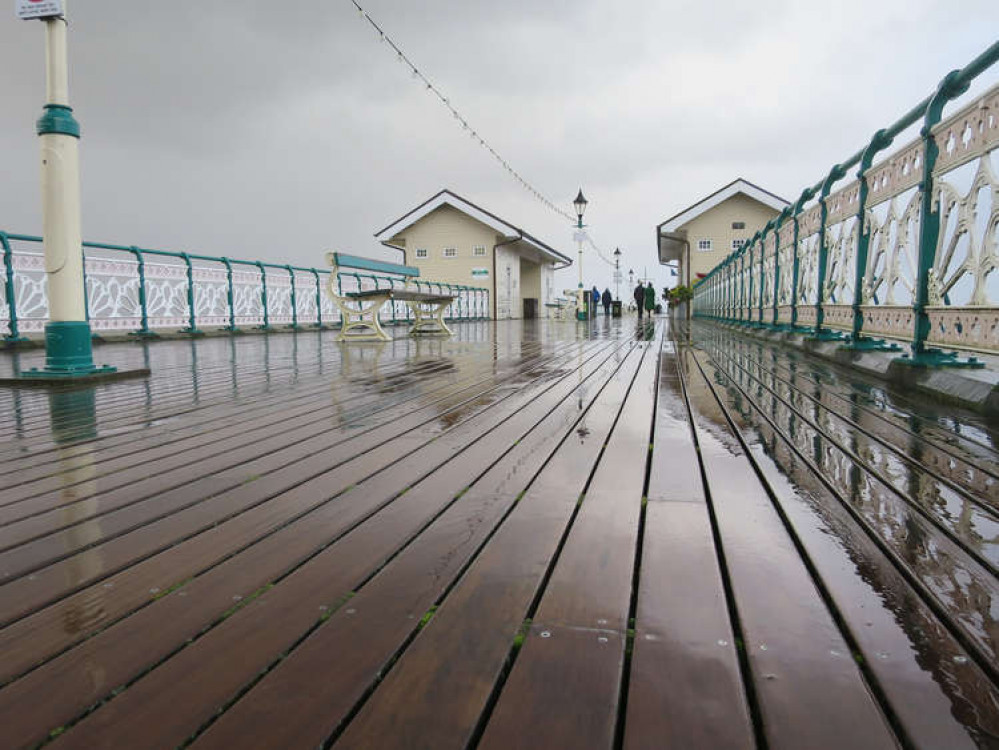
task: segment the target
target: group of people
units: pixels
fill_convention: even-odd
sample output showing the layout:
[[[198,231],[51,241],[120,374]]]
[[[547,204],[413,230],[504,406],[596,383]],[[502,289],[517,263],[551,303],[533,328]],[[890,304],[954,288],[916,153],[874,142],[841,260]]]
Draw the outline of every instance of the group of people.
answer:
[[[639,282],[634,291],[634,298],[640,320],[644,309],[650,317],[655,309],[656,305],[656,296],[651,280],[646,286]],[[592,290],[592,301],[595,310],[601,303],[605,311],[605,315],[609,316],[613,299],[608,287],[601,293],[595,285]]]
[[[645,285],[639,282],[634,291],[634,298],[638,312],[639,319],[641,319],[644,308],[650,319],[656,307],[656,294],[652,282],[650,281]]]

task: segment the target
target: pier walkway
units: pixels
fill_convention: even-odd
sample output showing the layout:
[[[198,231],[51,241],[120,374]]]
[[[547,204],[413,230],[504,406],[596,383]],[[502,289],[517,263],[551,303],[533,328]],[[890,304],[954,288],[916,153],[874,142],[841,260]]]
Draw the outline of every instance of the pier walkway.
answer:
[[[590,326],[572,321],[461,322],[453,339],[338,345],[332,331],[103,345],[95,358],[121,367],[150,366],[152,377],[68,392],[0,390],[0,745],[6,748],[504,748],[966,748],[999,746],[999,434],[979,417],[915,400],[801,354],[700,322],[688,327],[600,318]],[[41,351],[2,355],[6,370],[34,365]]]

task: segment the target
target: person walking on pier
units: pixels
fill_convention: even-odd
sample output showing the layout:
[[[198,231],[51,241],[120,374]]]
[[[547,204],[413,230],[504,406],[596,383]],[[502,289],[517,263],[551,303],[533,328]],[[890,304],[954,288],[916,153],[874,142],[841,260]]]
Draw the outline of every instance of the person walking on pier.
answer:
[[[634,291],[633,296],[637,307],[639,320],[641,320],[644,305],[645,293],[644,288],[641,282],[639,282]]]
[[[656,303],[656,299],[655,290],[651,281],[650,280],[644,290],[644,306],[649,318],[651,319]]]
[[[610,310],[612,301],[612,297],[609,288],[605,288],[603,293],[601,299],[605,312],[605,316],[610,316]]]

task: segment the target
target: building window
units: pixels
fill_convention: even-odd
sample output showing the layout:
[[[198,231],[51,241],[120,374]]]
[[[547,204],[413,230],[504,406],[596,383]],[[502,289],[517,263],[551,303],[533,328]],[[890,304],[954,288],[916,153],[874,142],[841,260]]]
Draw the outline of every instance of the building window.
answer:
[[[698,241],[698,251],[712,251],[712,240],[708,239],[702,239]]]
[[[423,248],[417,248],[416,251],[416,258],[427,258],[428,254],[427,249]]]
[[[735,230],[744,229],[745,229],[745,222],[732,222],[731,228]]]
[[[486,248],[483,246],[477,246],[473,248],[473,256],[481,257],[486,255]]]
[[[732,242],[732,250],[735,251],[739,250],[747,241],[744,239],[733,239]]]
[[[457,257],[457,252],[456,248],[445,248],[443,251],[443,256],[446,258],[452,258]]]

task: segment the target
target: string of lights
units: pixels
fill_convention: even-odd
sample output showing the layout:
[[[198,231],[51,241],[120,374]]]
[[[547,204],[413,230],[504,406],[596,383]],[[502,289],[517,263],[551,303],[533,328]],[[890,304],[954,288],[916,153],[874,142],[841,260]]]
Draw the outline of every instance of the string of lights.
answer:
[[[378,24],[356,0],[350,0],[362,20],[366,21],[378,35],[380,42],[386,45],[396,56],[397,60],[408,68],[413,79],[419,81],[452,115],[466,133],[483,148],[517,181],[519,185],[550,210],[575,224],[577,217],[557,205],[532,185],[505,159],[495,149],[454,105],[451,101],[425,73],[421,71],[399,46]],[[586,240],[606,264],[614,265],[588,235]]]

